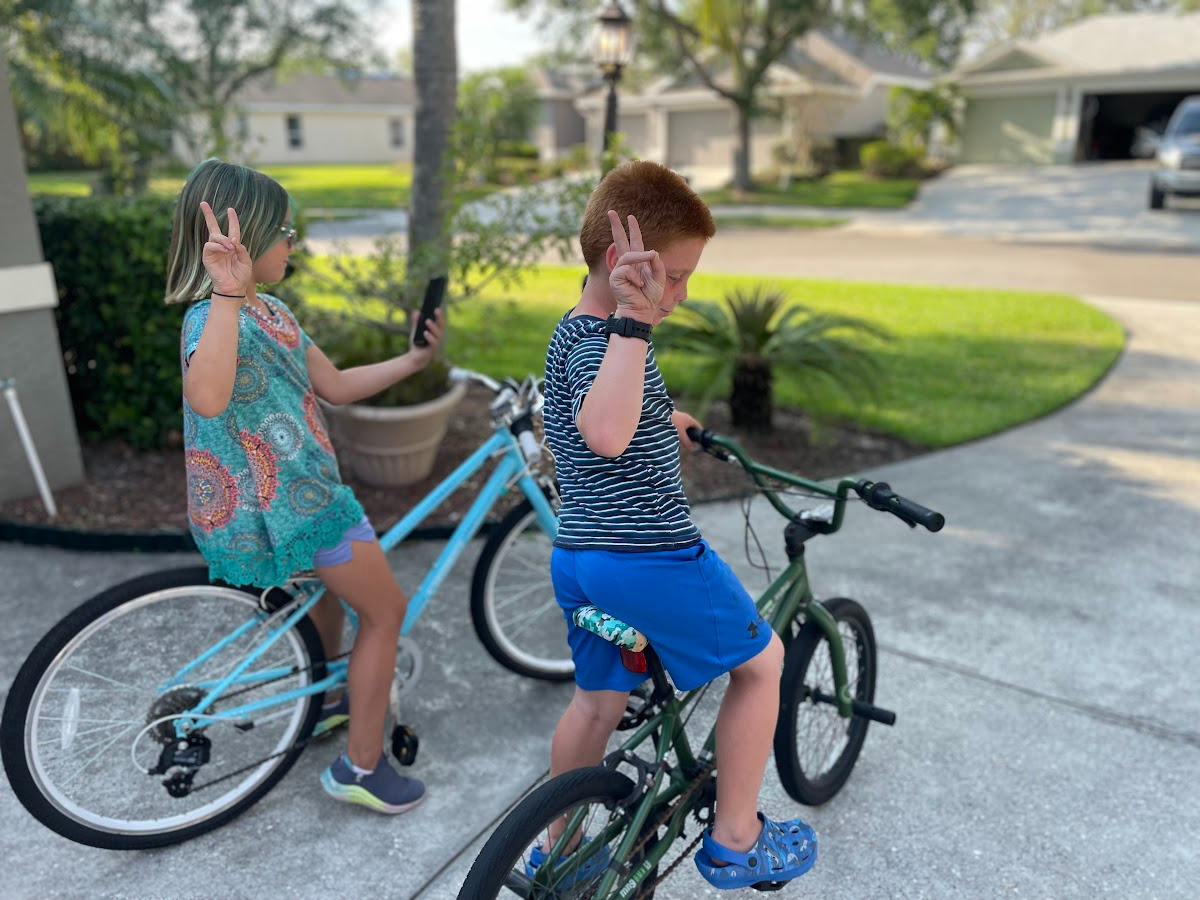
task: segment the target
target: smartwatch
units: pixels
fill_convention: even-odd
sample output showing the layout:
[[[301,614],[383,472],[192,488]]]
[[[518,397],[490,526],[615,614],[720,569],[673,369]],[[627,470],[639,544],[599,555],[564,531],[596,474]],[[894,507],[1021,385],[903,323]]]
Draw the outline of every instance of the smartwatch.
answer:
[[[630,317],[618,317],[611,315],[607,318],[605,333],[607,335],[615,334],[625,337],[635,337],[650,342],[652,330],[651,325]]]

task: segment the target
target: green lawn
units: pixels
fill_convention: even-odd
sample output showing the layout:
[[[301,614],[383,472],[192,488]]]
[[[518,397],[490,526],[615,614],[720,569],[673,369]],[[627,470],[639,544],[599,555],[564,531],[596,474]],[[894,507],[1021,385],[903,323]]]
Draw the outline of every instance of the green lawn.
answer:
[[[775,373],[778,405],[813,410],[933,447],[950,445],[986,435],[1057,409],[1090,388],[1114,362],[1123,345],[1123,332],[1113,319],[1066,295],[972,289],[902,286],[781,278],[769,281],[787,290],[796,302],[866,318],[890,329],[896,340],[877,349],[883,370],[881,390],[873,404],[856,408],[830,392],[814,389],[783,371]],[[578,298],[581,273],[577,267],[543,267],[532,271],[521,287],[495,291],[456,306],[450,313],[451,332],[445,349],[452,363],[499,376],[542,372],[545,345],[558,319]],[[730,289],[764,280],[751,276],[698,274],[691,279],[690,297],[717,299]],[[661,365],[673,392],[686,392],[695,365],[665,353]],[[304,275],[290,283],[317,303],[338,305],[338,296],[305,292]]]
[[[394,208],[407,206],[411,188],[411,164],[324,165],[265,165],[260,170],[277,180],[292,196],[302,210],[330,208]],[[30,173],[29,186],[31,193],[88,195],[96,175],[88,172]],[[153,178],[149,188],[156,192],[175,195],[185,182],[183,176]],[[499,189],[498,185],[474,185],[463,190],[471,198],[485,195]]]
[[[729,189],[705,192],[700,196],[711,205],[790,205],[824,207],[897,208],[905,206],[916,197],[919,182],[914,179],[877,179],[858,171],[838,171],[818,181],[796,181],[782,191],[775,182],[762,181],[752,193],[739,194]]]

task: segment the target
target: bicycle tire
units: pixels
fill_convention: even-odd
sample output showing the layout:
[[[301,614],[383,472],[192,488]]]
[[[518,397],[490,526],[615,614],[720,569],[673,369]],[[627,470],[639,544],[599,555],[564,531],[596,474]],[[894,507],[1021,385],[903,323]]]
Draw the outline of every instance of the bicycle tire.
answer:
[[[781,701],[774,741],[774,752],[779,779],[790,797],[808,806],[822,805],[839,792],[849,778],[864,743],[870,721],[862,717],[840,718],[836,706],[812,700],[816,688],[829,697],[835,694],[830,657],[824,633],[813,621],[805,623],[787,650],[781,682]],[[873,628],[865,610],[856,602],[846,597],[821,602],[837,623],[845,649],[849,692],[853,698],[871,704],[874,699],[877,668],[877,653]]]
[[[148,777],[146,762],[153,765],[173,730],[169,716],[194,706],[196,688],[187,686],[225,672],[255,639],[255,626],[194,670],[196,676],[164,692],[160,689],[182,665],[230,631],[227,626],[259,613],[256,590],[209,583],[204,566],[151,573],[114,586],[84,602],[50,630],[27,657],[11,687],[0,722],[0,755],[14,795],[33,816],[56,833],[80,844],[115,850],[146,849],[180,843],[228,823],[267,793],[294,764],[320,713],[320,694],[306,695],[270,709],[247,727],[218,719],[201,729],[212,742],[212,759],[195,774],[195,791],[179,798],[169,795],[160,776]],[[245,688],[237,701],[227,700],[224,708],[324,678],[325,664],[321,641],[307,616],[282,634],[255,666],[299,667],[287,677]],[[200,646],[188,646],[189,628]],[[211,711],[220,713],[220,697]],[[148,732],[149,721],[160,723]]]
[[[584,803],[596,803],[613,816],[619,816],[617,804],[629,797],[635,787],[633,781],[621,773],[602,767],[592,767],[570,771],[548,781],[524,798],[502,821],[481,850],[459,892],[457,900],[487,900],[512,897],[516,892],[532,900],[584,900],[598,897],[585,886],[577,884],[561,890],[531,890],[527,880],[522,884],[528,851],[541,837],[549,823]],[[622,900],[652,900],[656,888],[639,886],[635,892],[625,896]],[[614,847],[624,834],[625,823],[609,842]],[[599,829],[588,828],[585,821],[584,832],[591,838]],[[656,876],[656,869],[645,875],[652,884]],[[636,858],[628,864],[632,869],[638,863]],[[569,867],[569,859],[559,861]]]
[[[526,677],[555,682],[570,681],[574,676],[574,667],[567,638],[566,622],[555,598],[550,576],[551,539],[540,527],[532,503],[526,498],[508,513],[489,535],[475,568],[471,593],[471,617],[477,636],[492,657],[510,671]]]

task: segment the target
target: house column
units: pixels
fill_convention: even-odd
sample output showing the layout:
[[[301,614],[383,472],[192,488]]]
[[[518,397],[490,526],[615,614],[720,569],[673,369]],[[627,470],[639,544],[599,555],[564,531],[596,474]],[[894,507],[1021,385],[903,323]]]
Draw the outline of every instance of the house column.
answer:
[[[647,123],[649,150],[648,159],[666,165],[670,157],[669,136],[669,114],[667,110],[661,107],[652,107],[647,114]]]
[[[1053,161],[1058,164],[1069,164],[1074,161],[1076,145],[1078,141],[1082,103],[1082,92],[1071,84],[1058,87],[1056,98],[1056,106],[1052,132],[1053,142]]]
[[[20,406],[47,480],[51,488],[65,486],[83,479],[83,469],[53,310],[58,301],[52,269],[44,260],[26,182],[24,162],[2,44],[0,44],[0,208],[6,212],[0,218],[0,380],[15,379]],[[37,495],[37,486],[7,402],[0,402],[0,500]]]

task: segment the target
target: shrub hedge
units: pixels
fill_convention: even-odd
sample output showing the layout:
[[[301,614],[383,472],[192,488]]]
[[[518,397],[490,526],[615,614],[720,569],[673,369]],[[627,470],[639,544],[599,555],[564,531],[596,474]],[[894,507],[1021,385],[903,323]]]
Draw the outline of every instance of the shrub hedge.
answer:
[[[181,423],[181,376],[178,357],[179,330],[185,308],[163,304],[165,273],[174,199],[156,194],[130,198],[37,196],[33,200],[45,257],[53,266],[59,294],[58,327],[77,426],[85,442],[118,439],[142,450],[177,442]]]

